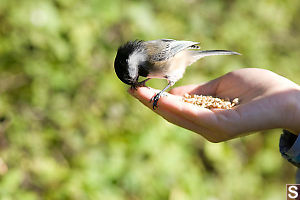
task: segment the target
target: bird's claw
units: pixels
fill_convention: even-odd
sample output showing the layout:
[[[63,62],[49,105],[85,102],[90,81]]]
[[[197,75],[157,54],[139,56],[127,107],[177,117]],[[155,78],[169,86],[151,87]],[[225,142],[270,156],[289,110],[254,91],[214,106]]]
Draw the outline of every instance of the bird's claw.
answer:
[[[151,98],[150,103],[153,101],[153,109],[154,111],[157,107],[158,109],[158,100],[160,99],[161,95],[161,93],[156,94],[154,97]]]
[[[131,86],[131,90],[137,90],[138,87],[146,87],[145,82],[146,84],[147,78],[146,80],[139,82],[137,82],[132,85]]]
[[[130,86],[130,89],[133,90],[137,90],[138,85],[136,84],[134,84]]]
[[[131,86],[131,90],[137,90],[138,87],[143,87],[143,84],[137,83],[132,85]]]

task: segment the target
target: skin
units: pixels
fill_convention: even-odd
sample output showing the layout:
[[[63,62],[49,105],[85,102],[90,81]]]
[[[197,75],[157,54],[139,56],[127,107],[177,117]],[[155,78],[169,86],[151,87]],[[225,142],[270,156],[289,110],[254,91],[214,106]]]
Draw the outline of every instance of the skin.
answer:
[[[128,89],[129,93],[153,111],[168,121],[174,124],[190,130],[201,135],[211,142],[221,142],[248,134],[252,132],[263,130],[279,128],[286,129],[295,134],[300,133],[300,87],[293,82],[279,75],[267,70],[254,68],[246,68],[233,71],[207,83],[196,85],[190,85],[178,87],[173,89],[159,100],[159,106],[156,110],[152,110],[152,106],[150,100],[158,91],[148,87],[140,87],[136,90]],[[231,100],[237,97],[239,98],[240,104],[232,109],[227,110],[219,109],[213,109],[211,110],[199,107],[182,101],[182,97],[185,93],[203,95],[209,95],[224,98],[230,98]]]

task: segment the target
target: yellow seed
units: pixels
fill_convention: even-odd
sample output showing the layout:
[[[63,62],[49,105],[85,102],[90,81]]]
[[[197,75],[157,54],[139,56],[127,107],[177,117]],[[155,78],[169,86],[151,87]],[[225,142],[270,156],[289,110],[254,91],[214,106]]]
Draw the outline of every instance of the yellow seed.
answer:
[[[185,98],[189,98],[190,95],[187,93],[185,93],[184,96]]]
[[[233,99],[232,103],[236,105],[240,104],[239,103],[239,99],[238,98],[234,98],[236,99]]]
[[[215,108],[222,109],[230,109],[239,104],[239,99],[237,98],[233,99],[233,101],[230,101],[229,98],[221,99],[223,98],[214,97],[210,96],[198,95],[194,94],[190,95],[186,93],[186,94],[183,95],[183,101],[189,103],[191,103],[200,107],[205,108],[211,109]]]

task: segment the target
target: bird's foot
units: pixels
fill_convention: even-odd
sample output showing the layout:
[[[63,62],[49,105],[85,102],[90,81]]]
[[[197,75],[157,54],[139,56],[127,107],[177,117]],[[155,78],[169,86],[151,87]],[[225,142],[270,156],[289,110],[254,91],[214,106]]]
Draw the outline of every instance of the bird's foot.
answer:
[[[138,85],[136,84],[134,84],[130,86],[130,89],[133,90],[137,90]]]
[[[137,90],[138,87],[142,87],[146,84],[140,84],[142,83],[138,82],[132,85],[131,86],[131,90]]]
[[[153,109],[154,111],[157,107],[158,109],[158,101],[162,95],[162,93],[160,92],[158,93],[153,97],[151,98],[150,103],[154,102],[153,103]]]
[[[138,82],[137,82],[132,85],[131,86],[132,91],[133,89],[136,90],[137,90],[138,87],[146,87],[145,83],[149,80],[151,79],[149,78],[146,79],[142,81]]]

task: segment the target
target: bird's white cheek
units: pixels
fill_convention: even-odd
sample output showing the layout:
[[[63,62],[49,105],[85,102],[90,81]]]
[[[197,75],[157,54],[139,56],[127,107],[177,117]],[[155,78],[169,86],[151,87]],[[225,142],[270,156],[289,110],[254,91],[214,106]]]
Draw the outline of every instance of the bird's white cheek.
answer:
[[[127,61],[129,68],[128,67],[129,75],[132,77],[136,77],[138,74],[138,68],[139,64],[145,60],[144,55],[140,53],[135,51],[135,52],[132,53],[127,60]]]
[[[133,66],[129,66],[128,70],[130,78],[131,77],[136,77],[138,74],[138,67]]]

